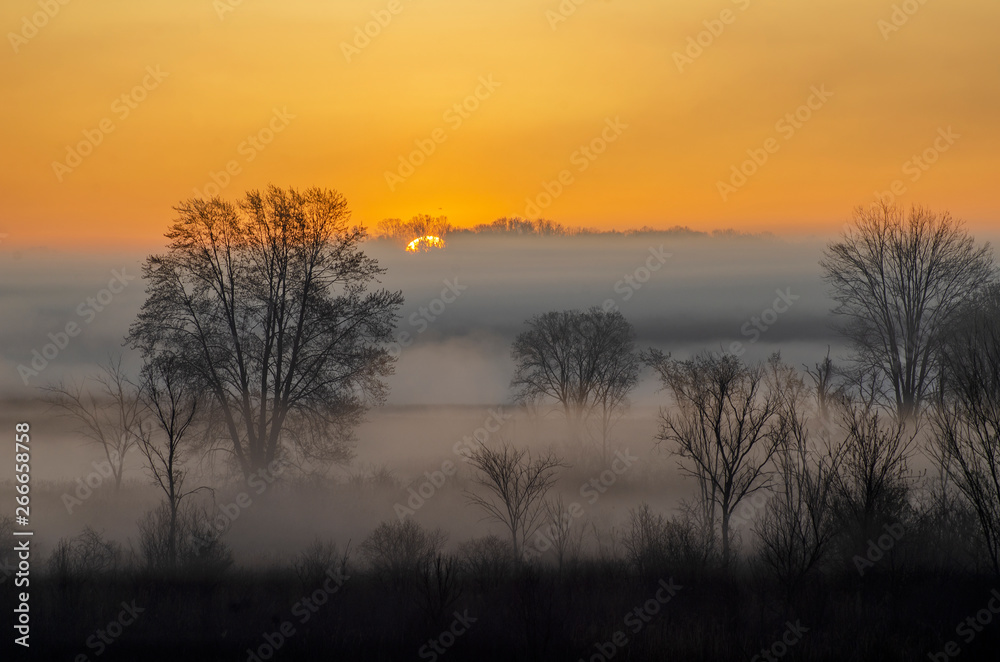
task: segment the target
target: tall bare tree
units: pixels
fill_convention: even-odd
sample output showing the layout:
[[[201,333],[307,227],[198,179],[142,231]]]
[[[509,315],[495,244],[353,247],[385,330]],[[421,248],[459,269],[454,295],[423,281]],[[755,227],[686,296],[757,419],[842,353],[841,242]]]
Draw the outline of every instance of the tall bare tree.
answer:
[[[845,318],[843,331],[854,346],[853,364],[857,373],[875,378],[882,397],[893,405],[900,416],[906,419],[918,413],[923,400],[933,391],[938,371],[938,358],[943,329],[959,306],[993,277],[993,254],[988,244],[979,246],[952,216],[915,206],[906,213],[898,206],[879,203],[855,209],[853,226],[827,248],[820,264],[838,305],[834,311]]]
[[[942,353],[944,368],[943,403],[931,414],[940,447],[937,455],[947,460],[944,467],[976,513],[994,570],[1000,576],[1000,287],[992,286],[963,309],[949,328],[949,334]]]
[[[522,402],[551,400],[563,411],[574,435],[579,435],[588,419],[596,413],[603,454],[606,458],[608,435],[613,424],[628,405],[628,395],[638,382],[640,359],[635,347],[635,331],[620,312],[606,312],[597,306],[586,311],[549,312],[528,320],[528,329],[517,336],[511,349],[516,366],[512,384],[517,399]]]
[[[769,380],[765,365],[747,365],[735,356],[706,353],[685,361],[675,360],[653,349],[646,356],[647,362],[656,370],[664,388],[671,394],[674,406],[661,408],[657,440],[671,444],[682,472],[698,480],[702,501],[714,524],[716,511],[721,529],[723,565],[728,567],[731,557],[732,534],[729,520],[743,499],[768,485],[768,465],[782,441],[780,418],[781,398]]]
[[[143,368],[140,390],[142,402],[149,413],[148,421],[139,428],[138,445],[146,460],[146,466],[154,482],[165,494],[168,517],[164,555],[167,569],[176,567],[178,556],[178,518],[183,499],[201,488],[185,491],[185,463],[190,432],[199,409],[198,383],[184,374],[184,361],[165,353],[152,358]]]
[[[545,513],[545,496],[555,482],[558,470],[565,466],[551,452],[534,458],[527,449],[518,449],[504,442],[495,449],[481,444],[468,457],[475,470],[474,482],[487,491],[484,495],[469,490],[466,494],[469,501],[483,510],[487,519],[502,523],[509,532],[515,559],[520,560],[526,543],[542,524]]]
[[[116,492],[121,488],[126,454],[137,444],[139,428],[142,418],[142,410],[137,391],[122,365],[122,356],[113,356],[102,365],[98,374],[78,384],[63,383],[46,389],[49,401],[79,423],[82,434],[100,447],[112,472]]]
[[[337,192],[319,189],[299,190],[270,187],[264,192],[251,191],[237,205],[218,199],[191,199],[176,207],[179,217],[166,236],[171,240],[166,253],[148,257],[143,269],[148,296],[127,338],[147,359],[166,354],[182,358],[185,371],[203,385],[232,461],[247,477],[288,453],[319,462],[336,462],[348,459],[353,428],[367,408],[384,400],[386,388],[381,378],[391,373],[393,360],[384,345],[390,338],[402,300],[402,293],[368,289],[385,270],[360,250],[365,229],[350,226],[346,200]]]

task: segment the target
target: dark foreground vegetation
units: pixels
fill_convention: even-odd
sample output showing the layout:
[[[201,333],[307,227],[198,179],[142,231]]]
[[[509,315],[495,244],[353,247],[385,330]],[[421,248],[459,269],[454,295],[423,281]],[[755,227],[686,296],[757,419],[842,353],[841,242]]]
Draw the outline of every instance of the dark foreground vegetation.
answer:
[[[644,504],[630,510],[620,526],[603,526],[585,518],[556,529],[557,508],[546,514],[548,541],[537,535],[528,543],[537,554],[531,561],[517,561],[507,536],[491,534],[474,538],[421,526],[412,518],[386,520],[360,542],[321,540],[277,559],[237,563],[225,540],[197,508],[184,509],[178,519],[175,555],[168,553],[169,510],[154,510],[139,522],[138,535],[122,543],[92,529],[42,548],[32,576],[33,628],[32,659],[59,660],[329,660],[755,660],[942,660],[949,641],[962,660],[994,660],[1000,641],[1000,582],[991,566],[974,513],[953,493],[939,491],[935,483],[909,476],[891,485],[908,491],[903,500],[887,500],[871,493],[870,535],[851,511],[847,495],[830,500],[828,537],[787,540],[785,546],[763,525],[782,509],[780,496],[757,500],[735,514],[746,521],[736,531],[727,569],[718,536],[699,523],[695,508],[669,517]],[[287,487],[263,494],[257,508],[267,510],[266,498],[314,503],[317,508],[362,499],[385,510],[402,488],[389,474],[378,472],[347,484]],[[64,485],[44,489],[37,497],[54,508]],[[119,496],[105,495],[101,507],[136,495],[127,485]],[[10,520],[0,523],[4,547],[12,545]],[[615,485],[626,493],[645,485]]]
[[[35,628],[47,634],[33,645],[34,659],[167,660],[180,655],[193,660],[410,660],[603,660],[923,660],[955,641],[963,660],[994,660],[1000,641],[997,624],[960,626],[988,606],[992,584],[988,576],[891,563],[861,579],[853,567],[842,567],[809,582],[792,595],[750,565],[729,576],[710,569],[697,570],[667,563],[640,571],[626,562],[608,559],[573,562],[563,568],[531,566],[519,568],[468,557],[461,561],[445,560],[393,577],[348,563],[343,584],[331,595],[321,566],[312,574],[287,568],[171,578],[126,568],[64,578],[52,573],[36,584]],[[144,610],[114,638],[116,619],[129,620],[128,605]],[[341,569],[335,561],[330,577],[337,577]]]

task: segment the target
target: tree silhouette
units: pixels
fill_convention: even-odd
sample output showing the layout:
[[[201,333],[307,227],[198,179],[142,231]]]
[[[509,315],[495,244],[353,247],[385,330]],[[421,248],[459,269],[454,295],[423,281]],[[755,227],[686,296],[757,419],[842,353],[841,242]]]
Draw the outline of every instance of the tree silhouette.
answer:
[[[515,559],[520,560],[526,542],[542,524],[545,512],[545,495],[554,484],[558,469],[565,466],[551,452],[535,458],[525,449],[517,449],[505,442],[495,449],[482,445],[473,450],[468,460],[477,471],[473,481],[487,490],[487,495],[482,495],[469,491],[466,496],[470,502],[484,510],[487,518],[502,523],[509,532]]]
[[[775,472],[773,493],[756,519],[753,527],[759,541],[759,558],[780,581],[789,599],[802,585],[803,581],[821,562],[835,538],[836,530],[833,505],[835,484],[839,459],[837,450],[823,430],[825,444],[816,444],[810,430],[807,399],[811,396],[802,379],[786,366],[775,370],[775,381],[781,401],[779,416],[782,442],[774,456]],[[815,382],[817,409],[824,419],[829,403],[821,397],[831,371],[828,357],[816,366],[816,373],[809,373]]]
[[[838,371],[830,357],[830,349],[828,345],[826,354],[823,360],[810,366],[804,366],[806,373],[812,381],[819,416],[821,420],[825,422],[829,420],[829,410],[842,394],[842,385],[838,384]]]
[[[942,404],[932,413],[932,421],[938,434],[939,456],[946,460],[943,465],[974,509],[980,525],[994,571],[1000,576],[1000,287],[993,286],[964,307],[951,327],[943,351],[945,367]]]
[[[989,245],[980,245],[947,213],[939,214],[915,205],[906,215],[900,207],[881,203],[856,209],[853,227],[828,246],[821,264],[837,305],[835,312],[847,319],[842,329],[855,348],[854,364],[856,372],[868,379],[874,376],[879,394],[894,406],[898,414],[905,419],[918,413],[920,405],[932,390],[937,374],[942,331],[958,307],[993,277],[993,257]]]
[[[620,312],[606,312],[596,306],[586,311],[547,312],[529,320],[527,330],[519,334],[513,343],[512,352],[516,367],[512,383],[517,401],[526,402],[548,399],[555,402],[562,409],[575,435],[579,435],[583,425],[592,414],[598,414],[603,454],[607,457],[607,439],[611,426],[627,406],[629,394],[638,381],[640,360],[634,344],[635,334],[633,327]]]
[[[171,240],[166,253],[148,257],[143,269],[148,295],[127,339],[148,361],[164,354],[180,358],[185,372],[201,385],[230,457],[247,478],[285,454],[296,453],[303,459],[328,462],[347,460],[353,427],[367,408],[384,400],[386,387],[380,378],[392,373],[392,358],[382,344],[389,340],[402,302],[402,293],[368,289],[385,270],[360,250],[364,229],[350,226],[346,200],[335,191],[282,189],[272,186],[263,193],[252,191],[235,205],[220,199],[191,199],[176,207],[179,217],[166,235]]]
[[[120,488],[123,476],[125,456],[136,444],[143,413],[137,390],[123,368],[121,356],[111,357],[101,366],[100,373],[79,384],[63,383],[45,389],[50,402],[77,421],[84,436],[100,446],[111,469],[116,494]]]
[[[172,356],[161,353],[144,366],[140,388],[141,400],[149,414],[148,421],[139,427],[138,445],[146,460],[146,465],[151,477],[165,495],[168,517],[167,522],[165,558],[166,568],[176,568],[178,556],[178,517],[183,499],[197,490],[184,491],[185,471],[183,467],[186,442],[198,412],[200,395],[197,391],[197,382],[185,376],[183,362]]]
[[[908,429],[908,424],[897,417],[889,417],[870,405],[846,401],[840,408],[840,427],[846,436],[837,449],[838,459],[833,487],[835,508],[842,529],[848,536],[848,543],[862,549],[867,541],[884,533],[882,527],[897,525],[905,514],[910,489],[908,464],[914,450],[916,432]]]
[[[682,472],[697,479],[701,498],[713,526],[717,510],[721,531],[723,566],[730,564],[732,537],[730,523],[733,513],[744,498],[767,485],[767,466],[784,438],[779,415],[782,403],[777,385],[769,384],[764,366],[745,364],[735,356],[706,353],[686,361],[674,360],[654,349],[647,354],[647,361],[657,372],[665,389],[672,395],[676,407],[672,409],[661,408],[658,441],[672,443]]]

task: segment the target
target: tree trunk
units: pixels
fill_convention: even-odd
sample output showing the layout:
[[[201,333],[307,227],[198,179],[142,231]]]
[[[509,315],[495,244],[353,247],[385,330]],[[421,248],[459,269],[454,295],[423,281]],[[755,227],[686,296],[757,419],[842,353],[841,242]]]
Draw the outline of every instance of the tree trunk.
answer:
[[[722,515],[721,527],[722,531],[722,560],[723,568],[728,570],[730,563],[730,512],[724,508]]]
[[[168,544],[168,566],[171,571],[176,568],[177,552],[177,546],[176,541],[177,535],[177,504],[172,501],[170,507],[171,511],[170,516],[170,520]]]

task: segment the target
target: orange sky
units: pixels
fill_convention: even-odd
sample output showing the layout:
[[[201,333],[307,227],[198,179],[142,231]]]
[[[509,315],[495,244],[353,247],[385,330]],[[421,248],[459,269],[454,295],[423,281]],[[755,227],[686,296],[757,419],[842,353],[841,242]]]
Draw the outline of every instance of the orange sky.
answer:
[[[0,184],[0,231],[9,245],[98,246],[159,244],[175,203],[211,183],[210,173],[234,168],[224,197],[265,185],[326,186],[344,192],[359,222],[430,213],[467,225],[534,211],[565,224],[607,228],[645,225],[825,233],[837,230],[853,208],[896,183],[900,200],[949,209],[975,229],[1000,226],[997,177],[1000,95],[1000,2],[988,0],[906,0],[916,13],[890,33],[894,1],[872,0],[585,0],[567,17],[557,13],[574,0],[280,0],[62,0],[5,0],[0,15],[8,43],[0,53],[2,149]],[[742,186],[720,191],[749,151],[766,160]],[[344,53],[374,13],[391,19],[365,47]],[[419,141],[435,151],[403,179],[398,164]],[[85,130],[98,145],[73,168],[67,149],[85,140]],[[685,62],[674,54],[703,33],[703,53]],[[810,100],[814,104],[798,127],[778,122]],[[925,169],[907,161],[928,149],[936,162]],[[577,150],[593,141],[604,152],[590,159]],[[452,108],[478,91],[481,97],[460,114]],[[827,100],[811,97],[812,86],[833,93]],[[270,144],[244,142],[263,130]],[[937,140],[950,126],[955,138]]]

